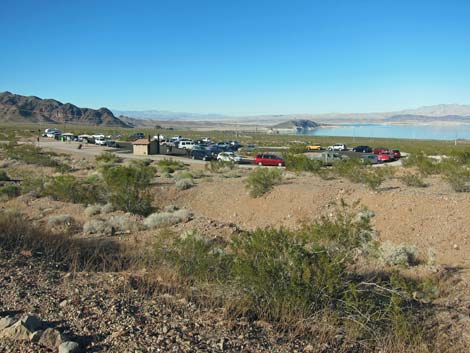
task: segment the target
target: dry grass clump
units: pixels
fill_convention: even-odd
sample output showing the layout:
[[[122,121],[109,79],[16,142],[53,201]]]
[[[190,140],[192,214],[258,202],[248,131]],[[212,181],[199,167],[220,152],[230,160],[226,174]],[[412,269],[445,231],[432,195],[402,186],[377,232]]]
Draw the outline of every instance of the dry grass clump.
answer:
[[[417,247],[407,244],[401,244],[397,245],[387,241],[380,246],[380,259],[384,264],[388,265],[411,266],[418,264],[418,259],[419,253]]]
[[[175,184],[175,187],[179,190],[186,190],[194,186],[195,185],[193,180],[188,178],[184,178],[182,179],[178,179]]]
[[[192,213],[186,210],[182,209],[181,210],[177,210],[173,212],[168,212],[154,213],[149,216],[144,220],[144,224],[147,229],[152,229],[165,227],[178,224],[180,223],[189,221],[192,217]]]
[[[31,222],[23,214],[9,210],[8,212],[0,212],[0,248],[5,251],[17,253],[21,251],[28,251],[34,256],[42,257],[48,261],[58,262],[67,271],[121,271],[129,268],[134,260],[129,250],[121,245],[110,240],[82,239],[72,237],[66,232],[51,232],[47,229]]]
[[[48,222],[47,222],[49,226],[55,227],[60,226],[67,226],[69,227],[75,224],[75,220],[71,215],[65,214],[60,214],[58,215],[54,215],[50,217],[49,216]]]
[[[101,213],[101,205],[96,205],[97,204],[93,205],[89,205],[84,211],[84,212],[87,217],[91,217],[97,215]]]
[[[111,233],[111,229],[109,225],[106,221],[99,219],[91,219],[86,222],[83,226],[83,232],[86,234],[106,234]]]

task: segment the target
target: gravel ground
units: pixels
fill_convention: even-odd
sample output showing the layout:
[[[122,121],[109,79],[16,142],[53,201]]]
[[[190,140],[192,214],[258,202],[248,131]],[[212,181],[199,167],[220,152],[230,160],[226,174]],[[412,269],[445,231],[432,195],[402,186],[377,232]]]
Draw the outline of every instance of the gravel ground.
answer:
[[[44,262],[40,259],[0,253],[0,317],[9,314],[32,313],[49,325],[57,328],[81,344],[89,352],[220,352],[224,351],[237,352],[296,352],[305,351],[307,343],[296,342],[285,344],[278,340],[265,323],[249,323],[243,320],[235,321],[226,321],[221,313],[198,307],[184,298],[167,294],[155,295],[147,298],[129,285],[129,277],[125,274],[103,273],[82,273],[75,275],[61,271],[58,265]],[[0,352],[49,352],[35,343],[24,343],[0,340]]]

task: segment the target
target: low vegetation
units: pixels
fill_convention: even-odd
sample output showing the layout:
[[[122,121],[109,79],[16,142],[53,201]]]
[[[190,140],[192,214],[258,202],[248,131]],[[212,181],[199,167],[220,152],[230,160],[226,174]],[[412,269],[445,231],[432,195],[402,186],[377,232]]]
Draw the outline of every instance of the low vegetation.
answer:
[[[280,169],[258,168],[251,172],[248,176],[246,180],[246,186],[251,196],[256,198],[261,196],[271,191],[274,187],[282,182],[283,178],[283,174]]]
[[[423,180],[420,175],[413,173],[407,173],[400,177],[400,180],[406,185],[412,187],[417,187],[422,188],[427,187],[427,185]]]
[[[166,239],[157,245],[157,258],[165,266],[173,267],[192,284],[203,284],[211,286],[211,291],[218,292],[215,287],[223,287],[224,296],[220,299],[229,312],[234,315],[272,322],[279,330],[300,333],[312,332],[327,324],[335,332],[349,332],[345,341],[352,339],[359,345],[375,346],[379,337],[388,336],[412,346],[417,341],[425,345],[420,321],[430,313],[415,297],[418,292],[423,296],[429,295],[425,284],[400,276],[396,273],[373,273],[355,272],[354,268],[358,262],[358,250],[367,248],[373,240],[369,219],[365,217],[358,217],[344,208],[336,218],[324,218],[297,231],[267,228],[243,233],[228,241],[210,239],[196,232],[190,232],[170,240]]]

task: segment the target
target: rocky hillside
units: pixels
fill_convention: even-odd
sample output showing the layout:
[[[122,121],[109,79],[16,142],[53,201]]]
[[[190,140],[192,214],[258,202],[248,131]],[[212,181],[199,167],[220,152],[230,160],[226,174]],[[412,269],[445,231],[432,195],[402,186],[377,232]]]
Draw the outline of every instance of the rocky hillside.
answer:
[[[274,129],[287,129],[304,130],[308,130],[313,129],[319,126],[317,123],[311,120],[300,119],[298,120],[290,120],[286,122],[278,124],[272,127]]]
[[[29,123],[38,123],[61,124],[65,123],[72,124],[95,125],[103,126],[130,127],[130,125],[117,118],[109,109],[105,108],[96,109],[85,108],[81,108],[69,103],[64,104],[54,99],[43,99],[33,96],[25,96],[9,93],[11,92],[4,92],[0,94],[0,122]]]

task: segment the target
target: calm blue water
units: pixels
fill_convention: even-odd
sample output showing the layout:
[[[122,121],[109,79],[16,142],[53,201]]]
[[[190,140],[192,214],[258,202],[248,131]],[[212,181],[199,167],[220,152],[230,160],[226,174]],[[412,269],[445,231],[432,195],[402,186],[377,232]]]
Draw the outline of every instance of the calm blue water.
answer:
[[[470,124],[466,124],[451,126],[421,125],[392,125],[370,124],[343,124],[336,127],[322,127],[315,130],[306,132],[301,134],[305,135],[322,136],[342,136],[361,137],[384,138],[428,139],[447,140],[462,139],[470,139]]]

